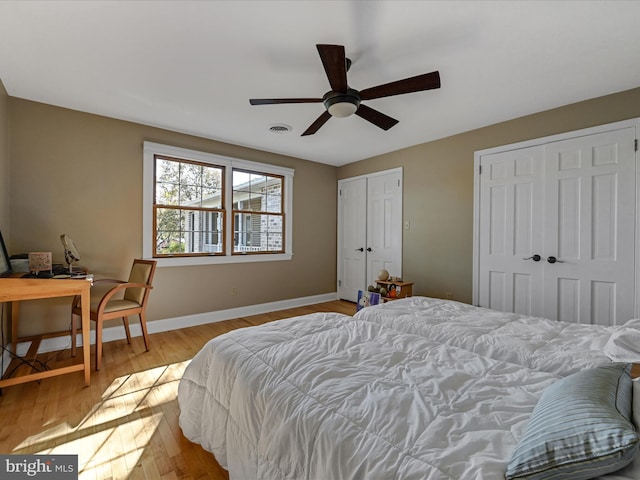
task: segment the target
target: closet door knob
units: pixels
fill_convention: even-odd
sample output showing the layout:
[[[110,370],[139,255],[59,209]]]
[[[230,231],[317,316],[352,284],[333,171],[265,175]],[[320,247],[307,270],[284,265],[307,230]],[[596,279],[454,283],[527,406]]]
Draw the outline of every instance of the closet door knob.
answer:
[[[536,262],[540,261],[542,257],[540,255],[536,254],[533,254],[535,255],[528,257],[522,259],[525,260],[532,260]]]
[[[364,250],[364,248],[362,247],[355,249],[355,251],[363,252]]]
[[[560,260],[553,256],[551,256],[547,258],[548,263],[552,263],[550,264],[557,263],[565,263],[564,261]]]
[[[369,247],[365,250],[367,250],[367,252],[371,252],[372,251],[371,247]]]

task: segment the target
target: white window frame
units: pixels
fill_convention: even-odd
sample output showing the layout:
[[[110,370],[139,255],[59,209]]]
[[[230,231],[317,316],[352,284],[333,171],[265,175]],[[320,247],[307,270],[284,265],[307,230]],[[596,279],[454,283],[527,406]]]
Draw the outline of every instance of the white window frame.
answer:
[[[245,160],[151,142],[143,142],[143,258],[156,260],[159,267],[166,266],[179,266],[276,261],[291,260],[293,256],[292,246],[293,214],[293,186],[294,170],[289,168]],[[153,258],[153,241],[154,159],[156,155],[163,155],[179,159],[190,160],[220,166],[225,166],[225,185],[232,185],[232,174],[233,168],[237,168],[283,176],[285,197],[283,204],[285,220],[285,249],[283,253],[252,255],[232,254],[233,249],[232,206],[233,196],[229,187],[223,206],[226,211],[226,223],[224,231],[226,238],[224,255],[211,255],[164,257]]]

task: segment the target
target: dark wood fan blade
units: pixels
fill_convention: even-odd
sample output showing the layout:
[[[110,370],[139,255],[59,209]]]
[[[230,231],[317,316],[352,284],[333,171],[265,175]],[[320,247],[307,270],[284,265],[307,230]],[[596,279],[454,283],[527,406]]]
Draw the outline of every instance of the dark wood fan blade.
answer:
[[[347,93],[347,71],[345,51],[344,46],[334,45],[320,44],[316,45],[328,79],[332,90],[338,92],[343,93]]]
[[[305,136],[315,134],[331,117],[328,111],[324,111],[308,128],[305,132],[303,132],[301,136]]]
[[[440,80],[439,71],[429,73],[417,76],[365,89],[360,91],[360,96],[362,100],[367,100],[403,94],[427,90],[440,88]]]
[[[321,98],[285,98],[283,99],[250,99],[250,104],[253,105],[279,104],[292,103],[320,103],[324,100]]]
[[[385,131],[396,125],[399,121],[380,112],[365,105],[361,104],[355,114],[372,123]]]

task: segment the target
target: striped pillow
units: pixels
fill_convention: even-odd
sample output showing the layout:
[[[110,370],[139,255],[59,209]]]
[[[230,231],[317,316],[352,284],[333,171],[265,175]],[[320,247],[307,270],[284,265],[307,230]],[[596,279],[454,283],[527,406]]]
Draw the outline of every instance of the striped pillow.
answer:
[[[560,479],[585,480],[616,471],[630,463],[637,454],[640,443],[640,435],[631,421],[632,409],[632,383],[629,373],[631,365],[623,364],[611,364],[604,366],[582,371],[562,379],[552,385],[544,392],[533,411],[523,436],[514,450],[505,475],[506,480],[525,479],[529,480]]]

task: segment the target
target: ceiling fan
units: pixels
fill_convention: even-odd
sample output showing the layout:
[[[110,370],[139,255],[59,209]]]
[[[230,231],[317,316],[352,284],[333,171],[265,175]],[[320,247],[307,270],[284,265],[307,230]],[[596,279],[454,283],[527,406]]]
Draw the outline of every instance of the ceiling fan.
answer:
[[[320,98],[250,99],[250,105],[257,105],[295,103],[323,103],[326,110],[303,132],[302,136],[315,134],[332,116],[341,118],[355,114],[386,131],[398,123],[397,120],[361,103],[361,101],[427,90],[440,88],[440,77],[437,71],[408,78],[369,88],[359,91],[349,87],[347,81],[347,72],[351,64],[351,60],[346,58],[344,46],[336,45],[318,44],[316,46],[332,89]]]

